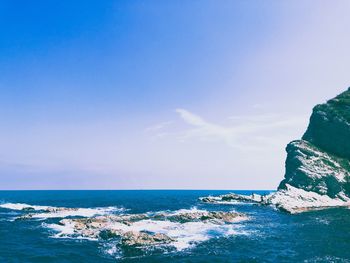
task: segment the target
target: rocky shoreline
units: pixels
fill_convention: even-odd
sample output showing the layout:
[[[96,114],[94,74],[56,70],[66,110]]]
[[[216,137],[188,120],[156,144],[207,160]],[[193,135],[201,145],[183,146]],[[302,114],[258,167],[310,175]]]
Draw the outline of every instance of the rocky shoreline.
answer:
[[[288,213],[293,214],[310,211],[339,207],[350,207],[350,202],[345,202],[340,199],[333,199],[325,195],[321,195],[316,193],[302,190],[289,185],[285,185],[287,189],[278,191],[274,193],[268,195],[264,195],[254,194],[249,196],[247,195],[241,195],[230,193],[230,194],[213,197],[214,196],[202,197],[198,199],[204,203],[219,204],[233,204],[238,201],[273,207]]]

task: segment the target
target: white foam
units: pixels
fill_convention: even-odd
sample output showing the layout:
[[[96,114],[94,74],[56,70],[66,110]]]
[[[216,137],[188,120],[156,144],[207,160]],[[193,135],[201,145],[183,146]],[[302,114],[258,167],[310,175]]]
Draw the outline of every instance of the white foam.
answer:
[[[117,222],[111,222],[103,229],[118,230],[124,232],[132,231],[135,232],[147,232],[164,234],[175,240],[175,241],[170,244],[180,251],[191,247],[201,242],[206,241],[214,237],[227,236],[239,234],[246,234],[246,232],[240,230],[239,225],[235,224],[219,224],[207,221],[189,222],[182,223],[165,220],[144,219],[139,221],[134,222],[130,225]],[[54,224],[47,225],[47,227],[59,232],[58,237],[77,235],[77,232],[74,231],[74,223],[67,222],[67,224],[65,219],[64,224],[66,225],[62,226]],[[183,209],[168,213],[174,215],[183,213],[194,212],[202,212],[206,210],[199,210],[196,208],[188,210]]]
[[[42,226],[46,228],[48,228],[57,233],[53,235],[50,237],[57,238],[64,238],[79,239],[83,239],[88,240],[95,241],[99,240],[97,238],[85,237],[81,236],[76,234],[74,228],[74,223],[65,222],[67,223],[65,225],[53,224],[49,224],[43,223]]]
[[[45,206],[31,205],[23,203],[3,203],[5,204],[0,204],[0,208],[3,208],[13,210],[17,210],[31,209],[36,212],[31,214],[33,218],[43,219],[50,218],[61,218],[78,216],[81,217],[91,217],[99,215],[105,215],[114,213],[119,212],[124,212],[125,210],[124,208],[116,207],[108,207],[86,208],[67,208],[63,207]],[[32,210],[28,210],[29,213]]]
[[[91,217],[99,215],[104,215],[111,214],[111,213],[124,211],[123,209],[114,207],[108,207],[104,208],[79,208],[76,210],[66,210],[54,212],[38,213],[32,215],[32,218],[46,219],[47,218],[56,218],[75,217],[73,216],[82,217]]]
[[[327,207],[332,207],[345,206],[350,205],[350,203],[335,198],[333,199],[326,195],[321,195],[314,192],[308,191],[294,187],[290,185],[286,184],[287,189],[278,191],[273,193],[266,197],[269,204],[271,204],[284,209],[292,213],[296,213],[304,211],[306,209],[318,208]]]
[[[121,249],[117,246],[117,244],[113,242],[111,242],[104,244],[104,248],[103,251],[107,254],[114,257],[115,259],[119,259],[122,258],[122,253]]]
[[[57,224],[49,224],[43,223],[42,226],[46,228],[49,228],[58,233],[55,237],[66,236],[74,235],[74,225],[73,223],[65,222],[67,223],[63,225]]]
[[[169,211],[163,212],[165,211],[157,212],[160,214],[173,215],[177,215],[189,213],[205,213],[209,211],[205,210],[199,209],[196,207],[192,207],[189,209],[181,209],[174,211]]]
[[[233,200],[229,201],[217,201],[213,202],[214,204],[227,205],[242,205],[253,204],[248,202],[244,202]]]
[[[164,234],[176,240],[176,241],[171,244],[176,247],[177,250],[183,250],[188,248],[200,242],[206,241],[213,237],[233,235],[238,233],[236,230],[236,225],[230,224],[221,225],[208,222],[189,222],[183,223],[166,221],[148,220],[141,220],[131,225],[127,230],[130,231],[147,231],[155,233],[159,233]]]
[[[0,208],[8,209],[13,210],[21,210],[29,208],[33,208],[32,209],[37,211],[44,210],[45,210],[51,207],[47,206],[43,206],[31,205],[23,203],[2,203],[4,204],[0,204]]]

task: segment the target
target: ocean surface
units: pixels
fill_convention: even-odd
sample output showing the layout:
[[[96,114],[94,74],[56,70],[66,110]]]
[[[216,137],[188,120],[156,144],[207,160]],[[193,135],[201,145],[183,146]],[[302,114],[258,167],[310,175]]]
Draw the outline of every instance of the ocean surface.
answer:
[[[203,196],[225,194],[231,192],[250,195],[252,191],[206,191],[201,191],[0,191],[0,262],[350,262],[350,209],[334,209],[291,215],[277,211],[270,207],[244,203],[225,204],[219,205],[201,203],[198,198]],[[91,239],[75,235],[68,229],[64,229],[58,222],[64,218],[94,217],[100,215],[119,214],[176,213],[180,211],[236,211],[249,215],[249,220],[230,224],[218,225],[202,222],[190,223],[144,220],[139,223],[138,228],[178,237],[176,242],[157,247],[148,246],[135,248],[123,246],[118,239]],[[73,211],[49,212],[45,211],[45,207],[81,208]],[[21,220],[15,219],[29,213],[35,214],[32,218]],[[270,191],[253,191],[259,194],[266,194]]]

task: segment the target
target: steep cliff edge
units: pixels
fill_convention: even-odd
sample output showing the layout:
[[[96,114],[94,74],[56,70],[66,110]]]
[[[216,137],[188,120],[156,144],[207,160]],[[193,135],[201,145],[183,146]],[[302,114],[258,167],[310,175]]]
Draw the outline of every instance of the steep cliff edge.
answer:
[[[349,89],[336,97],[323,104],[317,105],[313,110],[309,125],[302,139],[307,141],[329,153],[333,154],[336,156],[350,160],[350,87]]]
[[[332,198],[338,198],[344,201],[348,201],[350,194],[350,162],[346,159],[338,157],[319,148],[307,141],[301,140],[290,142],[286,148],[287,152],[286,169],[285,178],[279,185],[278,190],[287,190],[287,184],[306,191],[311,191],[321,195],[326,195]]]
[[[313,110],[308,128],[301,140],[291,142],[286,148],[287,154],[285,179],[279,184],[278,191],[288,191],[288,185],[308,192],[312,192],[322,196],[326,196],[334,200],[346,202],[350,201],[350,87],[349,89],[326,103],[315,106]],[[327,203],[321,206],[326,207]]]
[[[258,197],[248,197],[249,201],[266,205],[272,205],[284,211],[291,213],[297,213],[314,210],[343,206],[350,207],[350,87],[349,89],[326,103],[315,106],[313,110],[308,128],[301,140],[293,141],[286,146],[287,156],[285,167],[285,176],[278,187],[278,191],[270,195]],[[202,198],[202,201],[212,203],[226,201],[235,201],[243,199],[231,194],[225,196]]]

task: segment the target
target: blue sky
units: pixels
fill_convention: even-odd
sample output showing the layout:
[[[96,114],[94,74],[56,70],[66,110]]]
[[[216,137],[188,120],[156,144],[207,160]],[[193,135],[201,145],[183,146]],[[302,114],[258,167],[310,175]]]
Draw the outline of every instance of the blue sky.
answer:
[[[346,1],[222,1],[0,1],[0,177],[2,189],[143,189],[174,188],[195,189],[274,189],[283,176],[285,155],[284,148],[289,141],[300,138],[305,129],[313,106],[334,96],[349,86],[350,37],[348,33],[350,22],[347,12],[350,4]]]

